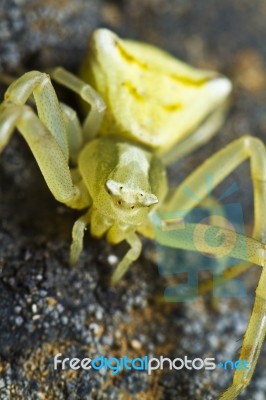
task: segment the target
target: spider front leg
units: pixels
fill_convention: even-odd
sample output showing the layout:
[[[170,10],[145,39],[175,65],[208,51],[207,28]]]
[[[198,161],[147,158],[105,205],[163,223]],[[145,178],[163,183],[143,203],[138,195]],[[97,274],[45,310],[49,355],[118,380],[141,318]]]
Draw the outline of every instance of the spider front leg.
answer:
[[[76,93],[90,106],[90,110],[83,124],[83,136],[86,142],[90,140],[95,137],[101,124],[104,114],[106,107],[101,97],[93,88],[71,73],[67,71],[62,67],[58,67],[51,71],[51,75],[52,79]]]
[[[65,126],[63,120],[63,115],[55,92],[52,86],[49,75],[36,71],[32,71],[25,74],[16,80],[10,85],[5,93],[3,102],[1,105],[1,112],[0,116],[1,120],[1,133],[0,150],[1,152],[8,142],[17,124],[23,117],[24,111],[28,110],[23,108],[23,107],[32,94],[33,95],[37,108],[39,118],[46,127],[57,142],[61,149],[66,159],[68,159],[69,154]]]
[[[257,288],[255,301],[252,313],[241,349],[240,358],[249,363],[250,369],[236,370],[232,384],[224,393],[221,397],[221,400],[233,400],[238,396],[249,383],[255,368],[257,361],[266,333],[266,253],[264,244],[259,245],[258,240],[265,244],[266,234],[266,215],[265,211],[266,193],[266,154],[264,144],[258,139],[248,136],[244,136],[230,144],[212,156],[184,181],[167,203],[165,209],[168,210],[177,208],[184,211],[183,218],[190,209],[196,206],[200,202],[195,198],[187,196],[185,187],[193,187],[197,195],[197,198],[205,198],[208,194],[208,190],[213,189],[242,162],[249,158],[251,163],[251,173],[254,190],[254,220],[253,237],[255,241],[246,241],[243,235],[242,243],[244,252],[248,244],[249,259],[252,263],[253,256],[257,254],[258,264],[262,266],[263,268],[259,283]],[[211,171],[213,174],[213,180],[211,188],[206,187],[204,180],[205,175]],[[181,248],[185,246],[180,243],[176,243],[174,247]]]
[[[83,208],[89,205],[91,201],[87,192],[81,183],[74,184],[73,182],[68,164],[69,154],[69,149],[67,133],[71,124],[65,112],[63,113],[48,75],[37,71],[33,71],[25,74],[11,84],[5,94],[5,99],[0,106],[0,151],[2,151],[8,142],[16,126],[27,142],[33,153],[49,188],[56,199],[61,202],[73,208]],[[31,108],[25,104],[28,98],[33,94],[37,107],[38,117]]]
[[[138,259],[141,253],[142,245],[142,244],[139,238],[136,233],[132,233],[125,238],[125,239],[128,244],[129,244],[130,248],[119,263],[111,278],[111,285],[115,285],[124,275],[128,270],[131,264]]]

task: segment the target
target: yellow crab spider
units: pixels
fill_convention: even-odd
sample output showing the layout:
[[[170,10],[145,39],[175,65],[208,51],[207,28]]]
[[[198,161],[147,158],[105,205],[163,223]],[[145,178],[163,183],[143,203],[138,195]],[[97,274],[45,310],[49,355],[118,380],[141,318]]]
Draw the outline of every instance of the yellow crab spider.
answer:
[[[156,210],[192,209],[199,202],[183,193],[184,186],[193,187],[199,199],[208,195],[203,178],[207,172],[215,172],[212,189],[246,159],[250,158],[255,202],[255,217],[253,239],[237,234],[241,243],[234,256],[255,263],[263,267],[265,263],[265,238],[266,216],[264,205],[266,197],[266,157],[264,144],[258,139],[248,136],[237,139],[204,162],[172,194],[167,196],[168,191],[165,165],[207,142],[217,131],[223,120],[231,90],[231,84],[228,79],[213,72],[194,69],[153,46],[128,40],[122,40],[106,29],[98,29],[91,37],[88,54],[82,66],[79,78],[61,68],[57,68],[49,75],[36,71],[28,72],[11,84],[0,107],[0,152],[5,148],[16,127],[30,147],[50,190],[57,200],[72,208],[87,210],[75,223],[72,232],[73,239],[70,254],[71,264],[76,263],[82,250],[84,230],[89,224],[92,236],[99,237],[106,235],[108,242],[115,244],[125,240],[130,248],[118,265],[112,277],[112,283],[117,282],[127,270],[131,263],[139,257],[141,250],[141,243],[137,233],[153,238],[153,226],[150,218]],[[240,356],[251,364],[250,370],[237,370],[232,384],[220,398],[224,400],[235,399],[249,383],[264,339],[266,327],[266,269],[263,269],[256,293],[255,304],[245,337]],[[49,77],[78,94],[82,100],[87,115],[82,126],[74,110],[59,102]],[[164,237],[165,244],[179,248],[194,248],[190,237],[180,242],[174,243]],[[37,114],[26,102],[32,95],[36,104]],[[206,227],[200,224],[197,228],[199,243]],[[220,255],[223,251],[218,248],[215,254]],[[204,240],[201,248],[204,252]],[[244,248],[249,251],[240,252]]]

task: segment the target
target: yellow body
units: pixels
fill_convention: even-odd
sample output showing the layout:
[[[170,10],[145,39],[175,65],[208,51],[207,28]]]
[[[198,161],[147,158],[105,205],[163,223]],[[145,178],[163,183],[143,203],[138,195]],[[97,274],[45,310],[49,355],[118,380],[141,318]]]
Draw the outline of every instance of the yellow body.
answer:
[[[231,83],[225,77],[220,77],[214,72],[196,69],[178,60],[167,53],[150,45],[128,40],[122,40],[107,30],[101,29],[94,33],[90,41],[87,55],[81,67],[80,75],[84,81],[92,85],[104,99],[106,104],[106,111],[99,132],[100,136],[116,137],[143,145],[158,155],[166,153],[190,134],[193,130],[198,129],[202,122],[212,114],[224,106],[231,89]],[[88,111],[88,105],[84,107]]]

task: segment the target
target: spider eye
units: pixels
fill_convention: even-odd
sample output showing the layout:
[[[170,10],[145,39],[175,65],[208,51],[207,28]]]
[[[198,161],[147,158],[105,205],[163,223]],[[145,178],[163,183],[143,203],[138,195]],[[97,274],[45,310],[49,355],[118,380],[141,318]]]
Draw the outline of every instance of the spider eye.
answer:
[[[131,209],[134,209],[135,208],[134,204],[132,207],[131,205]]]
[[[122,203],[122,201],[120,200],[116,203],[119,205],[123,204]]]

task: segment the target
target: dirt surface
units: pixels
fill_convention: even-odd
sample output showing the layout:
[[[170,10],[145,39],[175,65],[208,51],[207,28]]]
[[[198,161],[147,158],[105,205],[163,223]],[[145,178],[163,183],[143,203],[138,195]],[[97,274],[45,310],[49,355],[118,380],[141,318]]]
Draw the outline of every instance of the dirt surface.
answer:
[[[243,277],[247,290],[246,297],[229,299],[222,298],[215,304],[209,294],[190,302],[161,304],[159,300],[165,288],[176,281],[174,276],[161,276],[156,261],[156,248],[152,242],[143,239],[143,253],[123,280],[114,289],[107,285],[114,267],[113,262],[121,258],[127,249],[126,245],[110,246],[103,240],[95,241],[86,233],[85,248],[78,266],[72,270],[67,263],[72,226],[79,214],[58,203],[52,198],[33,157],[23,139],[16,134],[1,156],[0,162],[0,400],[15,399],[39,400],[114,399],[174,399],[213,400],[231,382],[232,372],[218,368],[207,371],[199,370],[157,371],[148,376],[145,371],[122,371],[115,375],[108,371],[53,370],[53,356],[61,352],[64,357],[135,357],[154,356],[199,358],[214,357],[219,361],[238,358],[238,353],[254,299],[254,292],[259,276],[259,268],[255,267]],[[170,168],[171,183],[175,185],[201,162],[223,145],[247,132],[264,140],[266,131],[266,45],[266,5],[264,0],[225,0],[221,2],[210,0],[153,0],[103,1],[67,0],[55,1],[3,0],[0,5],[0,67],[4,73],[18,74],[34,68],[43,69],[60,64],[75,72],[85,50],[89,33],[97,27],[104,26],[112,29],[122,36],[150,42],[167,50],[196,66],[217,70],[231,78],[235,86],[231,110],[223,128],[211,143]],[[227,202],[237,202],[242,207],[246,228],[251,229],[253,207],[248,164],[239,168],[215,193],[219,195],[234,182],[238,185],[238,190]],[[266,400],[266,350],[264,345],[251,385],[239,399]],[[177,251],[172,260],[177,263],[198,263],[198,256]],[[67,99],[68,93],[61,93]]]

